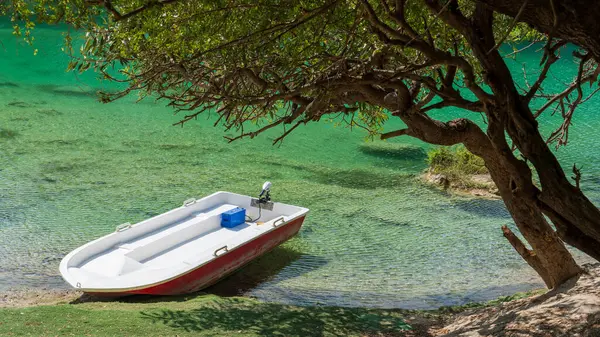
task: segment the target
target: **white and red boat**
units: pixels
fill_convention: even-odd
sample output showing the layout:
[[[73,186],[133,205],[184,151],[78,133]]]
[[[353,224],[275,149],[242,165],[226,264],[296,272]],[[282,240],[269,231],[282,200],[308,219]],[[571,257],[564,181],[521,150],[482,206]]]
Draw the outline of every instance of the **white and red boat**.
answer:
[[[183,206],[136,224],[125,224],[117,227],[115,232],[81,246],[64,257],[59,267],[63,278],[72,286],[87,293],[103,296],[120,296],[136,294],[174,295],[197,291],[213,284],[242,266],[294,236],[299,230],[309,209],[268,201],[268,190],[266,199],[255,199],[251,197],[227,192],[218,192],[199,200],[191,199],[185,202]],[[245,208],[248,220],[232,228],[221,227],[221,215],[237,207]]]

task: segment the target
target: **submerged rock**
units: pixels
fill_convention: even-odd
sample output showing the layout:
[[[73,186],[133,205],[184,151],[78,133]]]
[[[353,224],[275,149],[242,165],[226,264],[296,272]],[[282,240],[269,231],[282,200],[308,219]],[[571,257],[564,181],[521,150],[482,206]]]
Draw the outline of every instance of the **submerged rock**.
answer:
[[[8,106],[21,108],[25,108],[32,107],[33,105],[27,102],[21,101],[12,101],[14,102],[10,102],[6,105]]]
[[[4,82],[0,82],[0,87],[4,87],[5,88],[7,87],[12,88],[16,88],[20,86],[17,83],[13,82],[6,81]]]
[[[44,115],[53,116],[61,115],[63,114],[59,111],[54,109],[38,109],[37,112]]]

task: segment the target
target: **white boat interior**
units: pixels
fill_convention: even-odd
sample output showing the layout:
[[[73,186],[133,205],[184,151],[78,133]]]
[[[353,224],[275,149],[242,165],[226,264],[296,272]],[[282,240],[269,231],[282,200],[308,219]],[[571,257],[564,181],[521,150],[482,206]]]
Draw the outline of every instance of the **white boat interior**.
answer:
[[[226,192],[218,192],[201,199],[186,201],[183,206],[133,225],[127,224],[122,225],[114,232],[82,246],[65,256],[60,265],[60,271],[64,279],[74,287],[84,290],[106,291],[116,289],[125,289],[138,288],[174,278],[210,261],[253,239],[306,214],[309,209],[280,203],[273,203],[273,210],[251,206],[252,197]],[[236,207],[246,208],[247,221],[232,228],[221,227],[221,214]]]

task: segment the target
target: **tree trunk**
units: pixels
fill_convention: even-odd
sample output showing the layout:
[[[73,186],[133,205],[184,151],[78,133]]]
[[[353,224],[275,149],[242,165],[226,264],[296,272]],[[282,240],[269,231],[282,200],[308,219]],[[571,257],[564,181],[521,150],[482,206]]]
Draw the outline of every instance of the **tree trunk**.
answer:
[[[526,164],[521,162],[517,158],[500,159],[501,157],[490,153],[485,155],[484,159],[492,177],[497,186],[505,204],[522,235],[531,246],[531,250],[527,249],[515,235],[504,225],[503,229],[504,235],[521,256],[540,276],[548,288],[554,288],[581,272],[579,267],[556,233],[544,217],[542,211],[536,201],[525,190],[535,188],[531,182],[531,173]],[[515,181],[528,182],[532,185],[525,188],[516,187]],[[524,164],[515,167],[515,162]]]
[[[559,236],[566,242],[600,261],[600,210],[583,194],[581,190],[570,183],[556,158],[552,153],[538,131],[536,122],[533,118],[529,107],[516,107],[522,110],[511,114],[512,124],[508,129],[508,133],[524,156],[531,161],[539,175],[542,189],[538,194],[539,206],[546,216],[555,224]]]
[[[533,164],[540,178],[541,191],[537,191],[538,208],[555,224],[559,236],[568,243],[600,261],[600,210],[576,187],[571,184],[558,162],[539,132],[538,125],[529,106],[523,101],[516,88],[509,70],[497,51],[489,53],[489,47],[495,45],[491,28],[492,12],[478,4],[476,19],[480,30],[473,30],[468,38],[475,54],[488,73],[487,81],[497,96],[502,97],[502,106],[496,107],[503,130],[502,135],[506,132],[523,156]],[[491,0],[476,0],[509,15],[516,16],[518,9],[525,3],[526,7],[519,19],[531,24],[541,31],[577,44],[588,50],[596,60],[600,62],[600,25],[595,24],[600,13],[600,8],[591,1],[579,0],[575,1],[557,0],[552,1],[530,0],[526,2],[522,0],[501,1]]]
[[[549,226],[542,214],[547,215],[555,224],[559,233],[569,243],[593,256],[600,256],[600,212],[583,194],[579,189],[570,184],[558,161],[541,136],[537,123],[526,100],[517,90],[511,73],[499,52],[493,49],[495,45],[493,30],[493,12],[483,5],[477,4],[472,23],[474,29],[465,29],[465,36],[486,73],[485,80],[492,90],[495,100],[486,107],[486,114],[489,119],[488,134],[493,145],[509,166],[500,169],[495,180],[508,208],[511,208],[510,192],[513,196],[520,195],[525,204],[512,206],[529,208],[536,218],[530,225],[536,230],[541,230],[540,234],[545,235],[546,231],[545,226]],[[525,163],[515,159],[506,141],[507,134],[524,157],[532,163],[540,178],[541,190],[532,184],[531,170]],[[533,242],[523,233],[526,238],[535,249]],[[494,177],[494,168],[490,167],[490,171]],[[509,170],[502,175],[502,169]],[[520,221],[515,217],[518,227]],[[506,177],[510,179],[507,184]]]
[[[504,235],[523,258],[542,278],[549,288],[554,288],[581,272],[580,268],[546,219],[545,214],[555,223],[559,233],[569,242],[582,250],[600,254],[600,228],[600,213],[579,190],[569,184],[556,158],[543,141],[527,102],[518,92],[511,74],[502,57],[494,47],[493,11],[478,2],[471,20],[467,20],[458,9],[450,5],[447,10],[441,10],[437,1],[425,1],[440,18],[463,34],[483,69],[485,83],[490,87],[492,94],[485,102],[485,113],[488,124],[486,134],[474,123],[464,119],[443,123],[432,119],[426,115],[406,109],[400,109],[394,113],[401,118],[408,127],[403,133],[433,144],[446,145],[462,143],[473,153],[483,159],[516,225],[532,249],[527,248],[507,227],[503,228]],[[507,141],[508,135],[525,157],[533,163],[542,183],[542,191],[533,184],[532,171],[526,162],[516,158]]]
[[[579,274],[581,270],[556,233],[544,217],[537,198],[538,190],[533,184],[531,171],[527,164],[515,157],[506,142],[503,129],[497,122],[493,121],[489,124],[487,136],[478,126],[467,120],[457,120],[446,123],[436,121],[423,114],[403,113],[397,115],[410,127],[403,133],[430,143],[442,145],[449,145],[461,142],[473,153],[483,158],[492,178],[496,184],[507,208],[520,231],[531,247],[530,251],[513,235],[508,239],[517,251],[525,260],[541,277],[548,288],[555,288],[567,280]]]

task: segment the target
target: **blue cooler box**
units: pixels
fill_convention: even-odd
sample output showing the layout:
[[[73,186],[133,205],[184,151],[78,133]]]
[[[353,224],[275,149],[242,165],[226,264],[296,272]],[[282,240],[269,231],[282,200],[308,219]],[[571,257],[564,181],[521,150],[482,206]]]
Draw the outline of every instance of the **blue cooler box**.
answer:
[[[246,213],[246,209],[242,208],[237,207],[237,208],[232,209],[221,214],[221,227],[232,228],[241,224],[245,223]]]

